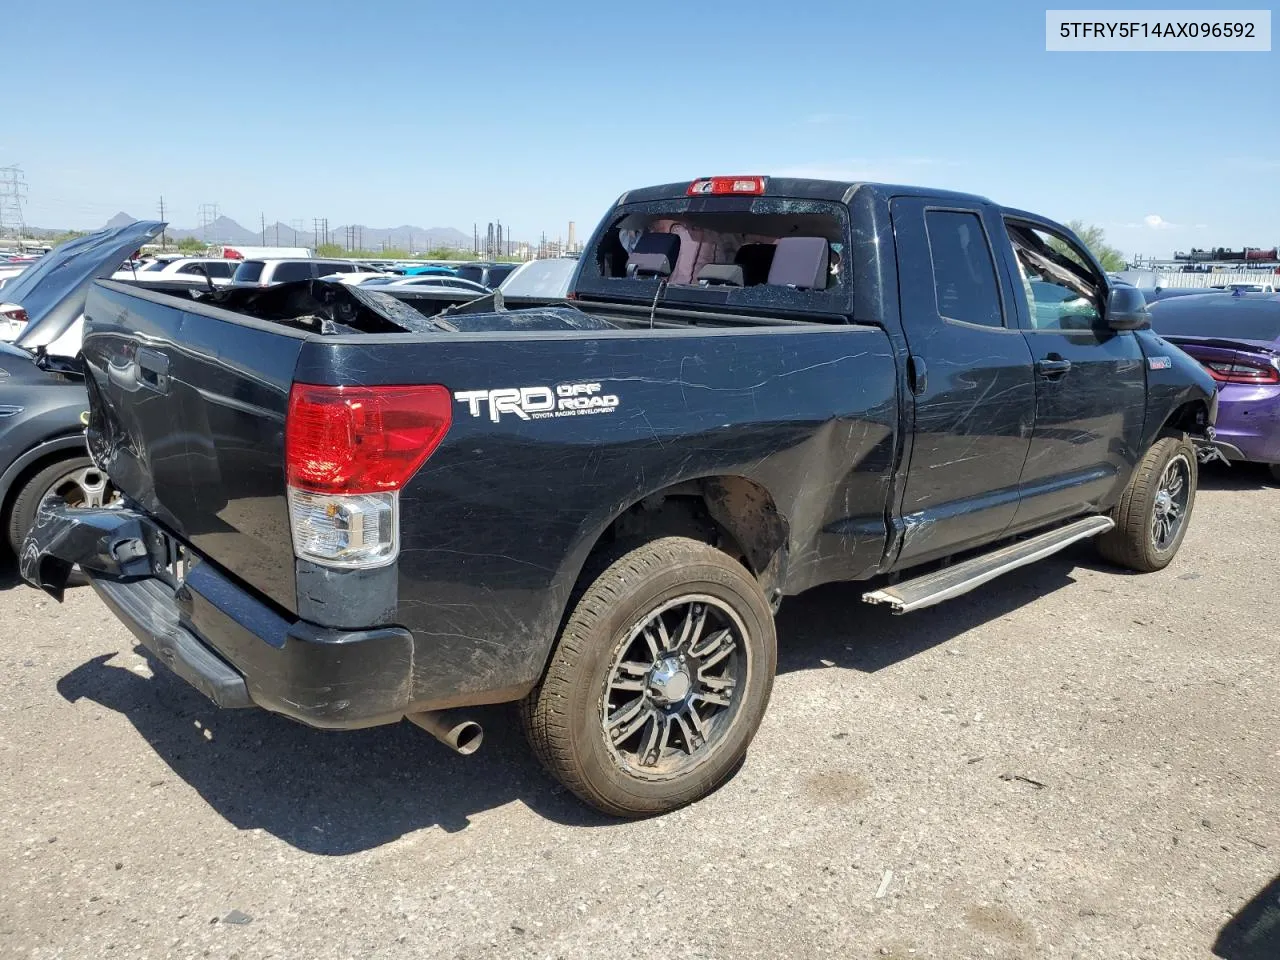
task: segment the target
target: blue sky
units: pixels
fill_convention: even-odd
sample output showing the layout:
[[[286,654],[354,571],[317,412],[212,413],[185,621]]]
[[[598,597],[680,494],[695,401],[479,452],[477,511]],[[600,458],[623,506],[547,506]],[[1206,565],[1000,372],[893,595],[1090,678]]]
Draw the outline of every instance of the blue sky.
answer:
[[[77,2],[12,4],[2,17],[6,77],[25,77],[23,93],[0,99],[0,164],[20,163],[30,187],[26,221],[41,226],[98,226],[119,209],[147,218],[163,193],[175,226],[195,225],[199,203],[212,202],[244,225],[328,216],[330,224],[457,226],[501,218],[520,238],[562,234],[572,218],[585,233],[623,189],[720,173],[766,173],[895,180],[968,190],[1058,218],[1098,223],[1121,250],[1161,255],[1193,245],[1271,245],[1280,240],[1280,123],[1276,121],[1277,53],[1045,53],[1043,6],[1028,4],[891,3],[607,3],[267,2],[246,6]]]

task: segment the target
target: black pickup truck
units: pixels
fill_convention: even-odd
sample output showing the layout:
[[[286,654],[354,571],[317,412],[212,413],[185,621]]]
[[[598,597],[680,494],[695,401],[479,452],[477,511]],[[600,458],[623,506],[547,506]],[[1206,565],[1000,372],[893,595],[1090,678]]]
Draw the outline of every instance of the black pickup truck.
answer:
[[[586,802],[618,816],[663,812],[713,791],[744,757],[770,697],[776,658],[773,615],[782,598],[830,581],[869,581],[864,598],[905,613],[957,595],[1089,536],[1111,562],[1142,572],[1164,568],[1180,546],[1195,499],[1198,445],[1212,441],[1215,386],[1198,364],[1150,332],[1140,292],[1112,282],[1069,229],[971,195],[875,184],[732,176],[629,191],[607,214],[585,250],[568,300],[513,311],[496,296],[433,316],[391,296],[313,282],[189,301],[100,280],[88,299],[84,342],[91,456],[124,496],[109,508],[44,507],[20,556],[24,578],[57,596],[77,564],[109,606],[159,659],[223,707],[261,706],[318,727],[351,728],[411,719],[463,753],[482,736],[465,707],[518,700],[531,745],[548,769]]]

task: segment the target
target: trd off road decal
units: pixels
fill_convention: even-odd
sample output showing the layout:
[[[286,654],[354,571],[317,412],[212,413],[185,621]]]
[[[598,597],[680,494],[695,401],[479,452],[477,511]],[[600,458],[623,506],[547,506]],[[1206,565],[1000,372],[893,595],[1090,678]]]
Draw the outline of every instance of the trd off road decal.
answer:
[[[1172,368],[1172,361],[1170,356],[1153,356],[1148,358],[1148,365],[1150,370],[1166,370]]]
[[[487,390],[456,391],[453,396],[456,401],[466,405],[470,415],[477,418],[487,414],[492,422],[499,423],[503,414],[513,415],[523,420],[531,420],[608,413],[613,412],[619,405],[619,396],[604,393],[600,383],[567,383],[553,387],[541,386],[502,388]]]

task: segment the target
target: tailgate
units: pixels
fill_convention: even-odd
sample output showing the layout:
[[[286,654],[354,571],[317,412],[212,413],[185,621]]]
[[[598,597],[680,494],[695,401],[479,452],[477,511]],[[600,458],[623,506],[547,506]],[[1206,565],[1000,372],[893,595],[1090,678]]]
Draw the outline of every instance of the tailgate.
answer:
[[[294,563],[285,487],[284,425],[293,373],[305,334],[204,305],[189,304],[107,281],[94,284],[86,306],[84,353],[91,410],[88,438],[94,457],[121,490],[181,540],[289,610],[296,610]]]

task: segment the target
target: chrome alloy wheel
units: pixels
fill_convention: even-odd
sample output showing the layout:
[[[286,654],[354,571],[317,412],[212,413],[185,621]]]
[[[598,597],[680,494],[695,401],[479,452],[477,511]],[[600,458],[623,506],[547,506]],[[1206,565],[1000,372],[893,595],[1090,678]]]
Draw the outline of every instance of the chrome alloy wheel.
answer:
[[[1191,469],[1186,457],[1179,453],[1166,466],[1157,487],[1152,513],[1151,532],[1152,543],[1156,550],[1162,552],[1169,550],[1176,542],[1185,518],[1190,492]]]
[[[618,647],[606,679],[601,708],[602,732],[613,757],[632,775],[645,779],[666,779],[683,774],[711,753],[730,727],[739,708],[739,690],[745,687],[750,667],[745,628],[738,616],[721,601],[707,595],[689,595],[667,601],[637,622]]]

